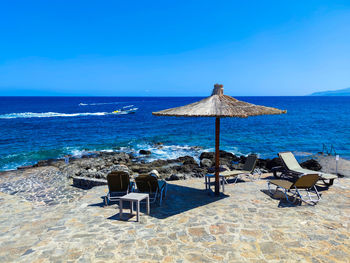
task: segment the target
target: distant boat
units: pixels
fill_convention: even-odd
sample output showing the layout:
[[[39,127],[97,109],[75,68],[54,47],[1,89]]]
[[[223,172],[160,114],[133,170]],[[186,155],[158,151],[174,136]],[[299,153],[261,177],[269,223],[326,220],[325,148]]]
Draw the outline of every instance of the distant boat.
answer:
[[[139,109],[137,108],[132,108],[124,111],[128,113],[128,114],[132,114],[137,113],[135,112]]]
[[[139,109],[137,108],[130,108],[132,109],[121,110],[119,109],[112,112],[114,114],[120,115],[123,114],[133,114]]]

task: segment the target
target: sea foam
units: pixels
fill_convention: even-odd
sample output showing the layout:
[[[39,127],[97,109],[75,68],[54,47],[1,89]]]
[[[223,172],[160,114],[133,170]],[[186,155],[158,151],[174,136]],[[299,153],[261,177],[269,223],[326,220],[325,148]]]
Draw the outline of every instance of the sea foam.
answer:
[[[88,116],[101,116],[111,114],[113,113],[103,112],[96,112],[92,113],[88,112],[84,113],[65,113],[49,112],[37,113],[29,112],[25,112],[23,113],[12,113],[0,115],[0,119],[7,119],[26,118],[43,118],[62,117],[69,117]]]
[[[15,113],[11,113],[0,115],[0,119],[7,119],[28,118],[43,118],[64,117],[71,117],[90,116],[94,116],[115,115],[120,115],[129,114],[134,112],[138,110],[138,108],[131,108],[133,109],[128,109],[122,110],[118,112],[95,112],[75,113],[65,113],[49,112],[37,113],[31,112]]]
[[[107,102],[105,103],[79,103],[79,106],[91,106],[106,105],[119,104],[122,102]]]

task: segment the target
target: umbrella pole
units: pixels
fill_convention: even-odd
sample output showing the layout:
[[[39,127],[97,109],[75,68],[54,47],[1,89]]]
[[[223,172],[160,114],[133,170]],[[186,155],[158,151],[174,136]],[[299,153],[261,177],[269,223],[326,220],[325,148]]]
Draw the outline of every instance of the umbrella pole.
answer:
[[[219,181],[219,152],[220,134],[220,118],[216,117],[216,123],[215,121],[216,126],[215,133],[215,194],[218,195],[219,195],[219,186],[220,188]]]

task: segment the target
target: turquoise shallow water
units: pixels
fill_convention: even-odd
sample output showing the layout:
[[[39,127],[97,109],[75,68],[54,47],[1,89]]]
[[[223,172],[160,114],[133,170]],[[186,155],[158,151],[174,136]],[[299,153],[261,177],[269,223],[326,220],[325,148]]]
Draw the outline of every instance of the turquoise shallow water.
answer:
[[[44,159],[61,157],[67,154],[79,155],[88,150],[119,150],[136,151],[140,149],[151,149],[153,158],[173,158],[183,155],[197,156],[202,150],[213,150],[214,146],[215,122],[214,118],[182,118],[153,116],[150,112],[178,106],[197,101],[198,97],[171,98],[157,97],[0,97],[0,170],[12,169],[22,165],[32,164],[39,160]],[[239,154],[258,153],[262,158],[275,157],[278,152],[289,150],[299,152],[300,156],[306,153],[316,153],[322,150],[322,143],[333,144],[338,154],[346,158],[350,158],[350,97],[238,97],[238,99],[257,104],[286,109],[289,113],[282,115],[260,116],[243,119],[235,118],[226,118],[221,120],[221,148]],[[159,150],[153,145],[161,141],[165,146]],[[119,108],[124,114],[111,114]],[[135,114],[128,114],[127,109],[134,109]]]

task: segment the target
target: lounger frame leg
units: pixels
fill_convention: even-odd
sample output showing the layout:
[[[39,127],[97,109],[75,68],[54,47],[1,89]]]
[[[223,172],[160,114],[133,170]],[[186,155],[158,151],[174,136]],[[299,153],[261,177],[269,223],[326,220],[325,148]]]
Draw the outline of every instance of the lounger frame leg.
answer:
[[[108,206],[109,204],[109,193],[105,196],[105,200],[103,201],[105,201],[105,205]]]
[[[325,186],[326,185],[328,187],[333,185],[334,181],[334,179],[330,179],[328,183],[327,183],[325,179],[322,179],[322,180]]]
[[[302,197],[301,196],[302,201],[304,201],[306,203],[314,205],[315,204],[322,199],[321,198],[321,197],[315,186],[311,187],[313,188],[307,189],[306,188],[307,195],[307,199],[306,199]],[[317,199],[313,199],[315,198],[310,194],[313,192],[317,195],[316,196]]]
[[[234,183],[235,184],[236,184],[238,180],[241,175],[237,175],[235,180]]]
[[[294,194],[294,199],[294,203],[296,200],[296,196],[298,196],[301,201],[306,203],[310,205],[314,205],[322,198],[314,185],[313,187],[309,189],[305,189],[306,192],[304,196],[301,194],[301,190],[300,190],[296,188],[295,189],[294,193],[291,190],[290,192]],[[313,199],[315,198],[310,194],[313,192],[317,195],[316,196],[317,199]]]
[[[206,175],[205,176],[205,190],[208,190],[208,179]]]
[[[140,201],[135,202],[137,203],[137,216],[136,221],[139,222],[139,218],[140,208]]]
[[[299,197],[302,201],[302,195],[300,193],[299,188],[298,190],[295,186],[295,190],[294,195],[292,191],[291,191],[293,195],[293,202],[291,203],[295,203],[297,200],[297,196],[299,196]]]
[[[149,195],[146,199],[147,203],[147,213],[149,216],[150,212],[150,204]]]
[[[123,215],[123,202],[120,198],[119,203],[119,218],[122,219]]]
[[[259,180],[261,179],[262,173],[260,169],[259,168],[255,168],[253,172],[252,176],[254,176],[255,172],[256,173],[258,174],[258,178],[256,179],[253,177],[253,180]]]
[[[273,196],[275,193],[277,189],[276,187],[276,189],[274,193],[273,193],[271,188],[271,184],[272,183],[268,182],[268,189],[269,193]]]

